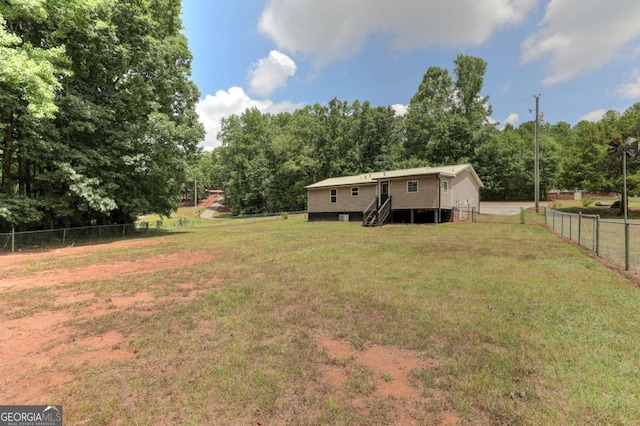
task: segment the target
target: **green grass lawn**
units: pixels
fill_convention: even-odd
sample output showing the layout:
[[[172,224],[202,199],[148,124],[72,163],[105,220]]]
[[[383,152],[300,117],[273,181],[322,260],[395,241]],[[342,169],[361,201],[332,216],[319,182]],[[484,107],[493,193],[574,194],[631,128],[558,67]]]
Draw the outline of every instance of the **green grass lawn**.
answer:
[[[86,364],[77,368],[75,379],[59,393],[68,424],[188,424],[280,424],[303,425],[340,424],[393,424],[398,415],[397,406],[404,406],[415,424],[440,424],[445,413],[455,413],[462,424],[557,425],[637,425],[640,414],[640,291],[634,283],[601,265],[582,251],[537,225],[474,223],[445,224],[438,226],[402,225],[365,228],[356,223],[309,223],[292,216],[287,220],[226,222],[216,227],[186,229],[168,236],[162,246],[100,250],[85,262],[109,262],[113,255],[133,260],[155,254],[160,262],[168,254],[208,251],[214,260],[171,271],[141,273],[115,279],[72,284],[74,291],[96,291],[103,297],[125,291],[131,293],[152,290],[160,294],[187,281],[199,286],[217,279],[217,285],[194,300],[169,304],[151,315],[141,317],[122,311],[70,323],[81,336],[115,330],[125,335],[136,354],[131,359],[94,366]],[[332,359],[317,347],[318,335],[346,342],[357,352],[375,345],[407,350],[430,363],[411,373],[413,385],[423,396],[415,402],[375,396],[373,385],[360,379],[372,373],[350,359]],[[322,381],[323,371],[337,363],[349,371],[348,389],[340,393]],[[28,295],[18,291],[11,297],[31,313],[48,307],[30,303]],[[394,378],[383,372],[385,382]]]

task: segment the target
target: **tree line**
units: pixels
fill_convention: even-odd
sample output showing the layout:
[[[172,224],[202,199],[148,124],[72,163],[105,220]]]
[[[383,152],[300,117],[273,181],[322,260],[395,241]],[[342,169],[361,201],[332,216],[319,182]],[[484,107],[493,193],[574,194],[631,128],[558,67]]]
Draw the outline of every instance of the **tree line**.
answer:
[[[194,106],[199,97],[198,89],[190,80],[191,58],[186,39],[181,33],[180,0],[9,0],[0,3],[0,232],[14,226],[19,230],[130,222],[139,214],[152,212],[168,215],[175,209],[178,195],[187,178],[188,166],[197,160],[198,144],[204,137],[203,127],[198,121]]]
[[[531,120],[516,127],[507,123],[501,130],[490,118],[492,112],[488,96],[481,95],[487,63],[480,58],[460,54],[455,60],[452,74],[446,69],[431,66],[426,72],[404,115],[399,115],[389,106],[372,107],[368,101],[348,102],[334,98],[326,105],[315,104],[290,113],[270,114],[251,109],[223,120],[218,138],[223,144],[211,153],[212,184],[224,189],[236,214],[304,210],[306,206],[305,186],[326,178],[402,168],[472,163],[484,184],[481,195],[482,200],[532,200],[534,195],[534,144],[535,122]],[[549,189],[579,189],[595,192],[621,192],[621,156],[611,153],[607,142],[614,138],[640,134],[640,103],[623,112],[610,111],[597,123],[582,121],[573,127],[567,123],[541,123],[539,130],[541,195]],[[640,182],[635,161],[631,159],[629,185],[634,191]]]
[[[345,101],[334,98],[325,105],[310,105],[291,113],[268,114],[252,109],[223,120],[219,139],[223,145],[210,153],[201,153],[198,146],[205,134],[195,112],[199,91],[190,79],[191,57],[185,37],[181,33],[180,0],[12,0],[0,2],[0,231],[132,222],[139,214],[153,213],[168,216],[176,209],[181,194],[211,186],[224,189],[236,214],[303,210],[306,206],[305,185],[327,178],[375,171],[471,162],[485,184],[481,197],[486,200],[532,199],[533,193],[533,121],[500,129],[491,120],[489,97],[481,93],[487,64],[482,58],[459,54],[452,71],[430,66],[409,103],[407,113],[399,116],[391,106],[373,106],[367,101]],[[572,128],[568,123],[543,124],[540,130],[542,194],[550,187],[596,191],[619,191],[622,182],[619,156],[610,154],[607,140],[639,135],[640,103],[623,112],[609,111],[599,123],[581,122]],[[629,159],[629,186],[633,192],[640,183],[635,159]]]

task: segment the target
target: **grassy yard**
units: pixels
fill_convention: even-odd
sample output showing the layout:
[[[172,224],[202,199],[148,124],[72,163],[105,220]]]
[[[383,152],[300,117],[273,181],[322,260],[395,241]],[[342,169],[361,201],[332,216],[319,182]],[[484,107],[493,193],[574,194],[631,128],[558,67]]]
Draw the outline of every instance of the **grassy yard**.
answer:
[[[206,226],[218,223],[218,221],[214,219],[202,219],[200,216],[202,212],[207,209],[200,207],[181,207],[169,217],[161,217],[157,215],[147,215],[139,217],[137,223],[148,223],[148,226],[152,228],[158,227],[163,228],[171,228],[189,226]]]
[[[638,424],[640,414],[640,290],[634,283],[601,265],[582,251],[537,225],[470,223],[365,228],[356,223],[307,223],[297,216],[284,220],[226,222],[215,227],[183,229],[163,237],[162,245],[107,249],[76,259],[75,268],[119,259],[160,264],[169,257],[207,252],[211,259],[175,268],[65,284],[41,291],[91,293],[103,298],[149,291],[157,297],[159,307],[143,317],[128,309],[67,321],[77,337],[98,336],[114,330],[123,335],[134,356],[97,365],[86,363],[73,367],[74,380],[64,386],[51,401],[65,406],[65,424],[117,425],[180,424],[256,425],[397,424],[438,425],[452,423],[479,425],[619,425]],[[382,386],[400,382],[399,372],[369,367],[364,356],[371,348],[413,356],[417,366],[406,372],[417,397],[382,394]],[[0,307],[2,316],[33,315],[53,307],[25,290],[5,291]],[[161,303],[162,297],[187,282],[205,290],[195,298]],[[57,266],[53,261],[28,263],[30,274]],[[350,351],[338,355],[319,343],[330,339]],[[327,374],[340,370],[346,379],[331,381]],[[22,307],[20,311],[8,309],[8,303]],[[17,269],[5,276],[26,273]]]

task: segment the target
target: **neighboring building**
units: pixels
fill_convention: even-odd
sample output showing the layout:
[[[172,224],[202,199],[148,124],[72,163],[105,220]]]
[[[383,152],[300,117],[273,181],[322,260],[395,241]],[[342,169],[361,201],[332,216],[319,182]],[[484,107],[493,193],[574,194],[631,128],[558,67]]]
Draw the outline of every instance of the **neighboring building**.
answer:
[[[482,183],[472,166],[468,164],[448,166],[419,168],[371,173],[354,176],[331,178],[307,186],[308,201],[307,205],[309,221],[328,220],[362,221],[364,225],[373,226],[385,223],[435,223],[452,220],[456,209],[479,209],[479,193]]]
[[[553,189],[548,191],[547,192],[547,200],[579,200],[583,198],[616,198],[618,194],[614,193],[593,193],[581,190],[559,190]]]

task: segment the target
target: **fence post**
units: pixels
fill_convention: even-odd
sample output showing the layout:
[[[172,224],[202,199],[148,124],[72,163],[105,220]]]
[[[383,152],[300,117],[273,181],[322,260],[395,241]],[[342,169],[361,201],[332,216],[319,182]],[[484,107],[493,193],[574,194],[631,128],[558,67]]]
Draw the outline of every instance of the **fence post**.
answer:
[[[522,206],[520,209],[520,216],[521,224],[524,224],[525,222],[524,208]]]
[[[66,228],[64,228],[63,231],[63,240],[62,242],[64,247],[66,240]]]
[[[625,269],[627,272],[630,268],[630,254],[629,233],[630,225],[627,221],[627,223],[625,223]]]
[[[582,218],[582,212],[579,212],[578,219],[578,240],[577,240],[579,247],[581,243],[581,236]]]
[[[15,252],[15,230],[13,225],[12,224],[11,241],[12,253]]]
[[[554,209],[552,212],[552,227],[554,231],[556,230],[555,225],[555,220],[556,212]]]
[[[600,233],[600,215],[596,215],[596,221],[595,225],[596,229],[595,234],[595,249],[596,255],[600,256],[600,246],[599,242],[600,238],[599,239]]]
[[[122,235],[124,239],[125,238],[126,224],[123,224],[123,231]]]

